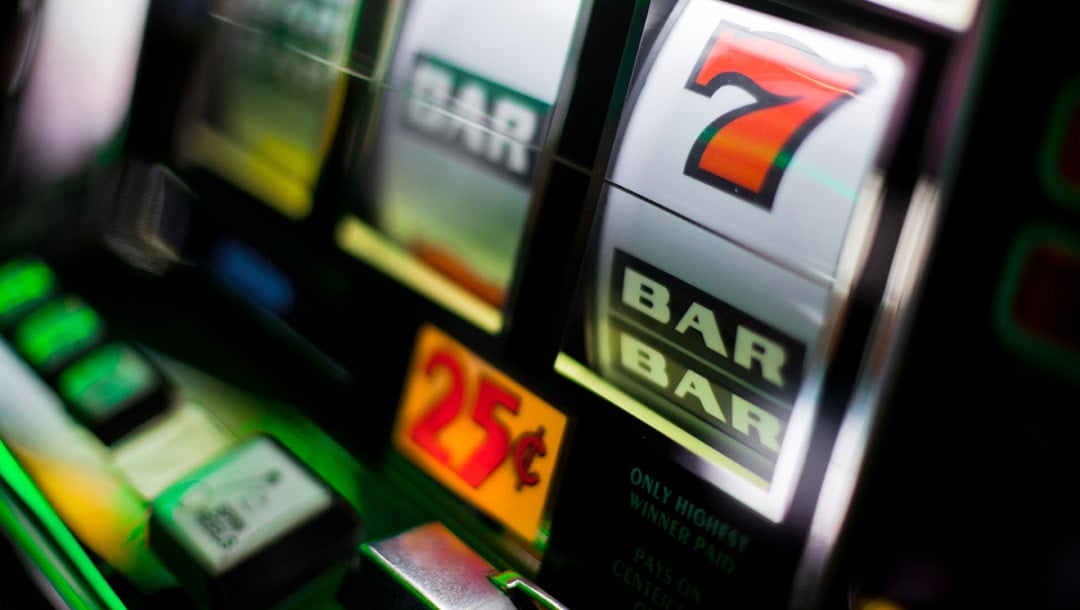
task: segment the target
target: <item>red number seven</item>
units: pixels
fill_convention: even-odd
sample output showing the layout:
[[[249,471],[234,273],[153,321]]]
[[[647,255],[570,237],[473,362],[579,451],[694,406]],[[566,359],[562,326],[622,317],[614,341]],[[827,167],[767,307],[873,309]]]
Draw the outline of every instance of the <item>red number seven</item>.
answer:
[[[685,174],[770,210],[781,178],[801,142],[830,112],[874,82],[869,71],[830,65],[812,51],[794,40],[750,31],[738,25],[721,22],[700,57],[686,85],[687,89],[709,97],[726,84],[747,91],[756,101],[721,115],[703,130],[691,148],[684,170]]]

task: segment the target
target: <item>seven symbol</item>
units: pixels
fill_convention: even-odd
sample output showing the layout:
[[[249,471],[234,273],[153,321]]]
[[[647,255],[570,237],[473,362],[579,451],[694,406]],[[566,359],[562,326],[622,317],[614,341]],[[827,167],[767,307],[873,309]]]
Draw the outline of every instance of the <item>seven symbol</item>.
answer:
[[[735,24],[721,22],[699,57],[685,86],[690,91],[710,98],[724,86],[738,87],[753,97],[754,102],[724,112],[703,129],[693,143],[684,168],[684,174],[770,210],[781,178],[800,144],[825,117],[843,103],[854,99],[875,81],[869,71],[833,65],[797,41],[777,35],[753,32]]]

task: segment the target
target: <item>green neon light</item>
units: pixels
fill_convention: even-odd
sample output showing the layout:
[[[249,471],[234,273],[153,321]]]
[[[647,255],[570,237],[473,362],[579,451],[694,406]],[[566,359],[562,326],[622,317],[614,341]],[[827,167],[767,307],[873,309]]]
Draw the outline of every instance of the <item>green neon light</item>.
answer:
[[[520,591],[539,607],[549,610],[565,610],[564,607],[539,588],[516,571],[508,570],[502,572],[489,575],[488,579],[505,592],[509,592],[513,590]]]
[[[1038,159],[1040,178],[1046,191],[1050,193],[1054,202],[1076,209],[1080,206],[1080,185],[1071,182],[1062,170],[1060,165],[1070,130],[1078,129],[1072,123],[1080,119],[1080,78],[1073,77],[1070,81],[1063,84],[1054,103],[1043,138],[1043,142]]]
[[[8,263],[0,267],[0,320],[22,309],[27,305],[48,296],[56,285],[56,280],[51,270],[41,261],[24,259],[19,259]]]
[[[49,549],[28,529],[15,511],[10,496],[0,487],[0,527],[3,527],[17,547],[21,549],[38,568],[52,586],[54,591],[73,608],[79,609],[87,607],[86,602],[69,580],[53,554],[49,553]]]
[[[60,392],[90,419],[98,419],[115,407],[146,391],[154,382],[154,373],[150,366],[131,349],[118,344],[110,344],[82,358],[65,369],[59,378],[58,383]]]
[[[10,486],[13,491],[37,517],[47,532],[72,564],[103,605],[112,610],[122,610],[126,607],[60,517],[55,513],[47,499],[43,496],[4,443],[0,441],[0,475]],[[95,608],[89,604],[89,600],[75,599],[69,601],[77,608]],[[70,585],[63,584],[62,580],[54,583],[61,594],[67,591]]]
[[[87,346],[102,333],[102,322],[98,315],[78,299],[70,297],[48,303],[21,323],[15,331],[15,342],[24,355],[31,364],[45,368]]]
[[[1034,333],[1024,327],[1016,317],[1014,310],[1032,255],[1040,248],[1052,248],[1062,250],[1074,259],[1080,259],[1080,235],[1059,225],[1037,222],[1020,230],[1015,238],[1008,255],[995,297],[993,313],[994,326],[1002,342],[1024,358],[1067,379],[1076,380],[1076,372],[1080,370],[1080,353],[1074,348],[1054,340],[1053,337]]]

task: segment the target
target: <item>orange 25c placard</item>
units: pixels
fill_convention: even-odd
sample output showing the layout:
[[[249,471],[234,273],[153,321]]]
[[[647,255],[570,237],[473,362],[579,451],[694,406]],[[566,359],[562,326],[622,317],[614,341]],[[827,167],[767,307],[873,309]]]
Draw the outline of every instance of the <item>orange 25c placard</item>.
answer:
[[[529,542],[536,543],[567,424],[567,416],[433,326],[421,328],[406,379],[406,386],[392,435],[395,448],[434,479]]]

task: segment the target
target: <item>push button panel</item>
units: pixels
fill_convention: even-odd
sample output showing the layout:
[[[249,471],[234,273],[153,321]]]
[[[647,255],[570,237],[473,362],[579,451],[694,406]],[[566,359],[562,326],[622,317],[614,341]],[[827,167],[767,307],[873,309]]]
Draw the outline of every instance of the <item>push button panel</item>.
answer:
[[[65,291],[55,274],[45,262],[33,256],[12,259],[3,268],[6,272],[0,275],[0,288],[7,296],[7,325],[1,328],[4,339],[63,402],[72,417],[93,432],[106,444],[113,443],[166,410],[172,402],[172,388],[161,372],[138,347],[115,338],[96,310],[76,295]]]
[[[51,269],[42,261],[30,258],[12,260],[0,267],[0,328],[8,329],[13,322],[42,301],[51,297],[57,288],[57,280]]]
[[[218,576],[266,546],[270,541],[327,508],[331,501],[330,491],[305,472],[285,453],[268,439],[260,438],[248,442],[184,478],[157,498],[154,505],[154,513],[166,535],[177,540],[184,550],[212,576]]]
[[[312,212],[315,186],[338,123],[350,49],[362,2],[355,0],[279,2],[272,0],[248,1],[216,0],[207,29],[208,41],[186,103],[195,110],[195,120],[188,124],[180,140],[180,163],[209,169],[291,220],[303,220]]]
[[[29,362],[45,374],[50,374],[73,357],[101,340],[104,335],[103,323],[97,313],[76,297],[65,296],[45,304],[29,315],[15,329],[13,338],[16,345]]]
[[[24,489],[38,489],[44,500],[35,507],[60,531],[69,532],[107,566],[112,578],[127,578],[146,595],[189,596],[192,604],[217,608],[305,607],[313,599],[329,595],[359,543],[362,522],[356,507],[272,434],[251,426],[255,407],[232,403],[236,397],[213,383],[208,395],[223,397],[223,404],[205,406],[192,396],[207,396],[209,380],[175,363],[169,364],[114,336],[103,318],[78,296],[66,291],[47,263],[28,255],[2,267],[19,271],[6,278],[47,277],[49,290],[11,290],[7,294],[49,294],[49,298],[10,299],[20,316],[10,318],[0,342],[0,446],[15,459],[0,465],[0,475]],[[53,357],[54,367],[46,370],[39,365]],[[82,566],[92,578],[99,578],[93,567]],[[261,425],[274,426],[269,411]],[[184,380],[182,389],[172,375]]]

